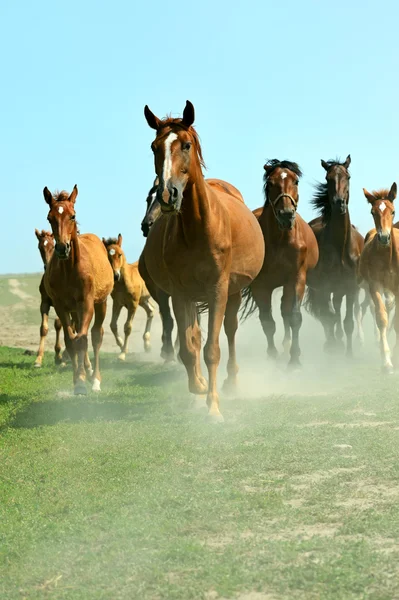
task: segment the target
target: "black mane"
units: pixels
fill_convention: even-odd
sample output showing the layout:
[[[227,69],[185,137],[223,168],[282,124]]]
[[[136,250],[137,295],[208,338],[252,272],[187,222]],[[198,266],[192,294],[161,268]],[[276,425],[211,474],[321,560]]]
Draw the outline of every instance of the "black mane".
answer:
[[[328,196],[328,191],[327,182],[323,183],[319,182],[314,185],[315,193],[311,201],[312,206],[317,210],[322,218],[323,222],[325,222],[329,220],[331,216],[331,205]],[[334,160],[329,160],[325,162],[328,166],[328,170],[334,166],[345,166],[338,158]]]
[[[294,162],[286,160],[271,159],[266,162],[265,167],[268,167],[268,171],[265,170],[263,181],[265,182],[263,187],[265,199],[266,200],[265,205],[269,204],[268,203],[268,194],[267,185],[269,177],[276,168],[281,168],[289,170],[296,174],[299,179],[302,175],[302,172],[298,164]]]
[[[103,242],[105,246],[116,245],[118,244],[118,238],[108,237],[110,238],[104,239],[103,237]]]

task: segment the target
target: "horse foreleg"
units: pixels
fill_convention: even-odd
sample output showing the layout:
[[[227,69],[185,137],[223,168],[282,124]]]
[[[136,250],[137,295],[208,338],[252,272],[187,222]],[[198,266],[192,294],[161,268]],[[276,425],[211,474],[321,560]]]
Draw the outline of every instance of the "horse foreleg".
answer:
[[[59,318],[61,322],[64,333],[64,339],[67,353],[68,353],[71,361],[73,372],[73,381],[75,385],[77,378],[77,357],[76,348],[74,342],[76,335],[75,329],[76,325],[72,320],[69,312],[65,311],[64,307],[60,304],[54,303],[54,307]]]
[[[186,369],[188,377],[189,391],[194,394],[202,395],[207,392],[207,387],[206,382],[201,373],[199,352],[200,346],[200,338],[198,339],[199,328],[196,318],[196,308],[194,303],[176,295],[172,297],[173,307],[177,323],[180,346],[180,358]]]
[[[351,291],[346,294],[346,312],[344,322],[344,328],[346,336],[347,345],[346,350],[346,355],[350,357],[353,356],[353,343],[354,319],[354,315],[355,291]]]
[[[57,317],[56,317],[54,322],[54,326],[56,334],[55,346],[54,347],[55,355],[54,359],[56,365],[59,365],[63,363],[63,358],[61,354],[61,348],[60,335],[62,327],[61,320]]]
[[[115,338],[117,344],[122,351],[123,346],[123,342],[118,333],[118,329],[117,322],[120,315],[122,309],[122,305],[120,305],[114,298],[112,309],[112,315],[111,319],[110,328]]]
[[[77,318],[79,330],[74,340],[78,361],[77,368],[77,374],[74,391],[75,395],[86,394],[86,372],[85,368],[86,362],[86,357],[88,350],[88,332],[94,311],[94,305],[92,296],[88,295],[78,304]],[[97,384],[98,388],[100,383],[96,384],[97,375],[96,374],[96,365],[94,371],[93,390]]]
[[[132,328],[132,323],[137,309],[138,303],[135,298],[127,310],[127,318],[124,327],[124,341],[123,346],[121,350],[121,354],[119,356],[119,360],[125,361],[126,355],[128,349],[128,341],[131,334]]]
[[[169,295],[158,289],[157,294],[157,299],[159,306],[160,314],[163,328],[162,333],[162,341],[161,356],[166,362],[170,362],[174,360],[175,354],[172,339],[172,335],[174,323],[169,304]]]
[[[139,303],[141,307],[145,310],[147,317],[146,323],[145,330],[143,335],[144,347],[145,352],[150,352],[151,348],[150,335],[151,327],[154,314],[153,308],[148,298],[141,298]]]
[[[94,369],[92,391],[97,392],[101,392],[101,375],[100,370],[99,355],[104,333],[103,323],[106,315],[107,301],[94,305],[94,311],[95,317],[93,326],[91,332],[91,337],[94,355]]]
[[[393,357],[393,363],[395,367],[399,367],[399,308],[398,310],[399,295],[395,297],[396,302],[395,303],[395,307],[392,309],[394,310],[393,323],[395,329],[396,337],[396,343],[394,348]]]
[[[219,422],[224,421],[219,409],[219,397],[217,392],[216,381],[217,370],[220,360],[220,351],[219,338],[228,299],[228,281],[218,283],[216,287],[208,298],[209,311],[208,322],[208,334],[207,341],[204,348],[204,358],[208,369],[209,381],[209,385],[207,398],[208,414],[211,420],[215,422]]]
[[[333,293],[333,300],[332,298],[334,313],[335,311],[335,336],[337,341],[342,343],[344,332],[342,325],[341,306],[342,306],[343,294],[341,293]]]
[[[48,333],[48,318],[50,307],[50,303],[48,299],[42,299],[40,309],[41,315],[40,338],[40,342],[36,360],[35,359],[34,367],[39,368],[42,366],[42,360],[44,355],[45,341],[46,337]]]
[[[354,314],[356,322],[357,330],[357,338],[359,339],[360,345],[364,345],[364,333],[362,323],[362,309],[360,303],[360,288],[358,288],[355,295],[354,308]]]
[[[320,320],[323,326],[326,338],[325,346],[324,347],[326,351],[328,351],[334,348],[336,342],[334,329],[335,323],[335,316],[329,292],[320,292]]]
[[[387,332],[388,320],[386,308],[383,299],[383,289],[375,285],[370,285],[370,292],[374,303],[377,326],[380,333],[380,349],[382,360],[382,369],[391,374],[393,371],[393,367],[391,359],[391,355],[389,345],[387,339]]]
[[[259,309],[259,318],[264,332],[267,338],[268,346],[267,352],[270,357],[274,359],[278,357],[278,352],[274,342],[274,338],[276,327],[272,314],[272,289],[260,289],[257,285],[253,285],[252,290],[253,296]]]
[[[227,392],[235,392],[237,385],[237,379],[238,367],[236,359],[235,337],[238,326],[238,312],[241,302],[241,292],[229,297],[227,302],[224,321],[224,328],[228,342],[229,355],[227,365],[227,377],[223,385],[223,390]]]
[[[300,367],[300,362],[299,358],[301,354],[299,342],[299,333],[302,323],[301,306],[305,290],[306,274],[304,267],[298,272],[294,286],[284,286],[281,308],[282,316],[284,320],[288,321],[292,332],[292,342],[290,352],[290,356],[289,367]]]

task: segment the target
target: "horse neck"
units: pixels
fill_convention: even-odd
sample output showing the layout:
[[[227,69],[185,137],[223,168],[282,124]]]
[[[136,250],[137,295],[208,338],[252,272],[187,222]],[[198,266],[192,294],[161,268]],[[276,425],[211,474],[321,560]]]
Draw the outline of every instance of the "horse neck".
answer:
[[[207,230],[207,226],[212,218],[206,184],[199,166],[197,176],[187,184],[183,194],[183,201],[182,210],[179,214],[185,239],[189,245],[198,236],[198,230],[203,235]]]
[[[351,243],[352,227],[350,219],[349,210],[348,210],[343,214],[336,214],[333,211],[326,225],[326,230],[329,234],[330,240],[336,249],[340,251],[342,257],[345,255]]]

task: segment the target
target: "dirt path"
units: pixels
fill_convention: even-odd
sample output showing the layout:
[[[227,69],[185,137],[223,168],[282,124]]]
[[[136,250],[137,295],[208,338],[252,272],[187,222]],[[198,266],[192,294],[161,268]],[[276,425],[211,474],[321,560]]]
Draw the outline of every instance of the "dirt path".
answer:
[[[18,297],[23,300],[27,300],[32,299],[32,295],[28,294],[21,289],[21,283],[16,279],[9,279],[8,281],[10,292]]]

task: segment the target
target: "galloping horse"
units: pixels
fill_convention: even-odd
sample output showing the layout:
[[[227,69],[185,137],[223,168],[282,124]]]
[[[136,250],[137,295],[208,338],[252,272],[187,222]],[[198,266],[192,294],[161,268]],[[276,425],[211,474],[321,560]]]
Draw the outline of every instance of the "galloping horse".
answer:
[[[75,203],[78,193],[76,184],[70,195],[65,191],[52,195],[46,186],[43,191],[44,197],[50,209],[48,215],[55,241],[55,251],[46,269],[44,278],[45,288],[52,301],[63,327],[66,347],[71,359],[73,368],[74,394],[86,394],[86,383],[85,358],[88,346],[87,336],[89,327],[94,313],[95,318],[91,333],[95,361],[92,390],[100,391],[101,376],[99,366],[99,353],[103,336],[103,322],[105,317],[107,298],[113,288],[113,274],[104,245],[98,237],[92,234],[78,235],[75,211]]]
[[[39,290],[41,297],[40,311],[41,313],[40,342],[34,367],[41,368],[44,354],[45,340],[48,333],[48,317],[52,302],[45,289],[44,280],[44,274],[40,280]],[[35,228],[35,234],[38,240],[38,246],[45,271],[54,251],[54,237],[52,233],[44,230],[40,232]],[[55,364],[59,365],[63,363],[63,358],[61,354],[60,334],[62,326],[60,319],[56,316],[54,323],[54,327],[56,332],[56,339],[54,348],[55,352]]]
[[[264,164],[264,188],[265,202],[264,207],[256,209],[254,213],[258,220],[262,230],[265,242],[265,258],[261,272],[249,287],[246,299],[246,306],[249,312],[254,311],[254,305],[249,309],[249,303],[252,297],[259,310],[259,317],[268,342],[268,355],[274,358],[278,354],[274,341],[276,327],[272,314],[272,291],[278,287],[283,286],[283,294],[281,302],[281,312],[285,328],[284,347],[288,347],[292,336],[289,365],[295,367],[300,365],[299,331],[302,323],[301,307],[308,271],[316,266],[319,254],[316,240],[313,231],[297,212],[299,198],[298,185],[302,173],[297,164],[289,161],[273,159]]]
[[[383,297],[386,290],[395,295],[396,303],[394,321],[394,325],[396,333],[396,345],[394,351],[394,361],[397,367],[399,360],[399,312],[398,308],[399,296],[399,230],[393,226],[393,219],[395,214],[394,203],[397,193],[397,185],[393,183],[390,190],[381,190],[370,193],[364,189],[364,194],[371,206],[371,212],[376,227],[367,234],[364,248],[360,258],[360,275],[365,279],[369,286],[371,296],[374,303],[376,320],[380,335],[380,346],[383,370],[389,373],[393,372],[393,367],[390,350],[387,339],[388,318],[387,311]]]
[[[341,306],[344,295],[346,297],[346,311],[344,326],[347,342],[347,354],[352,356],[352,339],[354,327],[354,306],[361,336],[361,330],[359,300],[358,267],[360,255],[364,245],[364,238],[351,224],[348,206],[349,200],[349,184],[350,176],[348,170],[351,161],[350,154],[344,162],[322,160],[321,163],[326,172],[326,183],[318,183],[312,204],[321,212],[321,216],[309,223],[315,233],[318,244],[320,256],[317,266],[308,278],[308,290],[306,304],[307,310],[321,321],[326,335],[326,349],[332,349],[343,337],[341,318]]]
[[[150,336],[150,332],[153,316],[153,308],[150,302],[150,295],[138,270],[138,262],[128,264],[124,253],[122,249],[122,236],[120,233],[117,238],[110,238],[102,240],[106,248],[109,261],[113,270],[115,283],[111,295],[113,299],[113,304],[112,317],[110,327],[114,335],[117,345],[121,348],[120,360],[125,361],[128,345],[128,340],[132,330],[132,323],[138,306],[140,305],[145,311],[147,315],[147,320],[143,337],[145,352],[151,351]],[[127,310],[127,317],[124,329],[125,338],[124,341],[119,337],[117,323],[121,311],[124,306]]]
[[[159,178],[157,196],[163,214],[153,224],[139,262],[140,273],[145,281],[151,280],[171,296],[179,334],[181,359],[187,370],[190,391],[195,394],[206,394],[210,420],[223,421],[219,408],[219,399],[216,387],[216,373],[220,358],[219,337],[223,319],[229,347],[228,372],[226,386],[234,388],[236,384],[235,334],[238,326],[237,314],[241,299],[241,289],[250,284],[261,269],[264,257],[264,243],[262,233],[255,217],[229,184],[219,181],[216,185],[205,181],[201,168],[204,164],[198,136],[192,125],[194,121],[194,106],[187,100],[182,119],[167,118],[161,121],[145,106],[145,116],[150,127],[156,131],[156,137],[152,145],[156,173]],[[206,301],[209,307],[208,336],[203,352],[209,375],[209,388],[201,373],[200,360],[201,334],[198,324],[196,303]]]

